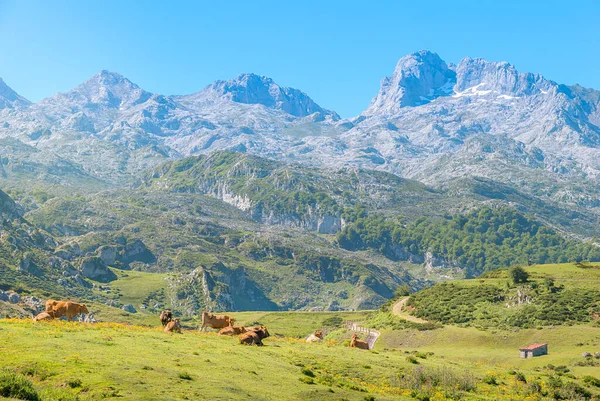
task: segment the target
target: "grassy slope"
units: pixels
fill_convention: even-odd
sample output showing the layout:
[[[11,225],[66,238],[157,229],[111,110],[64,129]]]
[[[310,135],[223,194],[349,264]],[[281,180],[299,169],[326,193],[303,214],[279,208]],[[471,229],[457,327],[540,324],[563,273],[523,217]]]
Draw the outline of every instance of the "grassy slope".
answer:
[[[527,327],[532,328],[565,324],[571,324],[594,320],[592,314],[600,312],[600,263],[586,263],[581,265],[570,263],[558,264],[536,265],[525,268],[529,275],[528,283],[522,284],[509,284],[507,269],[492,271],[476,279],[460,280],[440,284],[417,293],[409,300],[408,304],[417,308],[415,315],[430,320],[437,320],[448,323],[457,322],[467,326],[473,325],[491,329],[501,327]],[[530,295],[532,304],[515,305],[519,290]],[[545,286],[548,279],[552,279],[555,287],[552,294]],[[578,298],[583,294],[590,294],[590,299]],[[552,313],[549,317],[541,313]],[[489,299],[494,294],[495,300]]]
[[[570,368],[582,349],[571,344],[575,341],[598,344],[600,330],[587,327],[564,327],[549,331],[534,330],[496,334],[452,327],[430,332],[418,332],[411,330],[384,333],[375,351],[370,352],[347,348],[344,344],[334,341],[309,345],[298,339],[270,337],[263,348],[240,346],[235,338],[217,336],[213,333],[186,332],[182,335],[163,334],[160,329],[107,323],[88,325],[61,322],[36,323],[26,321],[0,320],[0,357],[5,367],[30,374],[39,391],[59,391],[63,394],[78,395],[80,400],[94,400],[102,398],[128,400],[233,399],[277,400],[328,399],[365,400],[367,395],[379,400],[411,399],[409,390],[398,381],[398,373],[416,368],[435,369],[445,366],[455,372],[470,372],[476,384],[475,390],[462,395],[464,400],[521,400],[526,398],[527,386],[518,382],[507,372],[517,368],[531,381],[539,377],[543,383],[552,372],[538,367],[549,364],[567,364]],[[532,360],[520,360],[516,349],[520,344],[551,338],[550,355]],[[267,315],[281,315],[282,320],[297,319],[301,314],[272,313],[264,315],[238,314],[239,319],[267,321]],[[410,364],[404,351],[414,349],[436,352],[425,359],[418,358],[419,365]],[[600,377],[598,368],[571,368],[578,380],[584,374]],[[499,386],[482,383],[483,376],[492,374],[498,377]],[[309,369],[317,376],[312,380],[302,372],[303,367]],[[70,389],[66,383],[81,379],[81,386]],[[180,378],[181,373],[189,374],[191,380]],[[446,400],[441,392],[434,400]],[[389,347],[401,344],[402,350]]]

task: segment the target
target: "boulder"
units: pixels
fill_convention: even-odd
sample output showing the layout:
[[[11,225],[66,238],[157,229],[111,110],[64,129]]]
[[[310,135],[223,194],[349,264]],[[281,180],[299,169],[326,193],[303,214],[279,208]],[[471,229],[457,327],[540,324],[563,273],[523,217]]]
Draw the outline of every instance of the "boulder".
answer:
[[[100,257],[106,265],[111,266],[113,266],[115,263],[117,255],[117,248],[114,246],[110,246],[106,245],[108,246],[103,246],[99,248],[98,247],[97,253],[98,257]]]
[[[102,259],[96,256],[90,256],[84,258],[81,263],[80,271],[82,276],[89,279],[101,282],[109,282],[118,278],[106,265]]]
[[[589,352],[584,352],[583,354],[582,352],[582,357],[587,358],[593,357],[591,356],[593,355]]]
[[[133,305],[131,304],[127,304],[122,307],[122,309],[125,311],[131,313],[137,313],[137,311]]]
[[[10,292],[12,293],[8,293],[8,302],[15,304],[19,303],[21,300],[21,298],[19,294],[15,292]]]
[[[0,301],[4,301],[4,302],[8,301],[8,294],[5,292],[1,290],[0,291]]]
[[[28,273],[38,277],[42,275],[43,273],[37,266],[33,260],[32,256],[30,254],[26,254],[28,255],[25,255],[20,264],[18,268],[18,271],[22,273]]]
[[[38,298],[33,296],[27,296],[22,298],[22,302],[35,311],[36,314],[45,311],[45,302],[41,302],[43,301]]]
[[[126,264],[136,261],[147,263],[152,263],[156,261],[155,257],[152,253],[141,240],[137,239],[132,243],[126,245],[123,254],[123,262]]]

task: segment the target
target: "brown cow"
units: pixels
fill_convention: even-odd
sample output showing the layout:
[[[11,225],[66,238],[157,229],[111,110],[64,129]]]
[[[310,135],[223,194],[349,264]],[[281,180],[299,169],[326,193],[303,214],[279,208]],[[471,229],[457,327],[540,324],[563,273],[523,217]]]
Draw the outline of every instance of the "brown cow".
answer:
[[[53,310],[55,305],[60,301],[50,299],[48,300],[47,300],[45,305],[46,307],[46,312],[49,312]]]
[[[312,334],[306,339],[306,342],[310,343],[314,342],[318,342],[322,340],[324,336],[323,335],[322,331],[319,330]]]
[[[69,322],[76,316],[80,314],[88,314],[89,312],[85,304],[80,304],[75,302],[68,301],[64,302],[56,302],[51,311],[47,312],[57,318],[65,316]]]
[[[173,320],[173,316],[171,311],[169,310],[163,310],[160,315],[160,320],[162,324],[163,328],[164,327],[170,322]]]
[[[233,326],[234,321],[236,320],[227,315],[215,315],[209,312],[202,312],[202,325],[200,330],[204,330],[205,327],[210,327],[216,329],[221,329],[226,327]]]
[[[182,333],[182,329],[180,324],[180,320],[176,317],[175,319],[167,323],[164,329],[164,332],[171,332]]]
[[[48,321],[53,320],[54,317],[50,314],[46,312],[43,312],[34,317],[34,321],[39,321],[46,320]]]
[[[239,340],[240,344],[253,345],[261,346],[263,345],[261,339],[257,333],[253,331],[249,331],[239,336]]]
[[[232,326],[221,329],[218,334],[221,335],[237,335],[245,333],[247,331],[245,327],[241,326]]]
[[[358,340],[357,337],[356,333],[354,333],[351,338],[350,347],[369,350],[369,345],[366,341]]]
[[[239,337],[240,344],[254,345],[261,346],[263,345],[262,340],[270,336],[270,335],[266,327],[262,326],[260,327],[254,327],[250,330],[247,331]]]

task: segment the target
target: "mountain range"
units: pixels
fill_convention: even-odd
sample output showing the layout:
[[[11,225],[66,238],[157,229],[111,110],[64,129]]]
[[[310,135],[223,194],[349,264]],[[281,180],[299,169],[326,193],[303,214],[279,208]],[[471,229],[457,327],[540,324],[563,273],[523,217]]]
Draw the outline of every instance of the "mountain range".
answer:
[[[195,94],[172,96],[150,93],[119,74],[103,70],[75,88],[32,104],[0,80],[0,190],[0,243],[0,268],[24,286],[46,275],[54,279],[43,287],[47,293],[77,291],[89,298],[98,285],[85,280],[113,280],[125,269],[173,275],[164,291],[144,294],[143,305],[165,305],[192,314],[203,308],[224,309],[355,309],[376,307],[389,298],[400,284],[422,289],[432,281],[468,276],[528,260],[540,263],[598,258],[594,237],[600,236],[600,164],[600,91],[558,84],[537,74],[519,72],[509,63],[466,58],[455,65],[426,50],[401,57],[390,77],[383,78],[379,92],[361,115],[343,120],[337,113],[322,107],[300,90],[280,86],[268,77],[244,73],[229,81],[217,81]],[[94,293],[95,301],[120,304],[121,296]]]
[[[0,81],[0,138],[15,138],[50,158],[59,155],[89,176],[109,182],[121,182],[165,160],[226,149],[247,152],[269,158],[331,167],[356,166],[386,171],[437,186],[457,178],[479,176],[521,186],[529,192],[536,191],[529,177],[564,183],[566,187],[598,179],[600,142],[600,91],[555,83],[538,74],[520,72],[508,63],[465,58],[456,65],[446,63],[434,52],[420,51],[401,58],[391,76],[382,79],[380,91],[362,115],[342,120],[335,112],[324,109],[299,90],[279,86],[269,78],[251,74],[243,74],[229,81],[218,81],[191,95],[171,96],[149,93],[119,74],[102,71],[69,92],[56,94],[33,105]],[[562,189],[550,190],[547,195],[561,201],[590,202],[585,193],[577,195]]]

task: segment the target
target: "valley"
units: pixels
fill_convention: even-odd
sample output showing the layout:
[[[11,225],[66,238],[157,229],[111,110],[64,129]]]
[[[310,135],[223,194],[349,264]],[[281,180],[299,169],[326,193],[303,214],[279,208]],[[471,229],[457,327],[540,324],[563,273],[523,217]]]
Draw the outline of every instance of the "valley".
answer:
[[[403,56],[367,109],[355,117],[342,119],[336,112],[320,106],[301,90],[280,86],[270,78],[248,73],[215,82],[196,93],[174,96],[148,92],[122,75],[104,70],[72,89],[32,104],[0,80],[0,356],[0,400],[10,384],[30,392],[32,400],[161,399],[196,399],[501,400],[596,400],[600,398],[599,358],[593,353],[600,352],[600,224],[598,175],[600,98],[596,90],[556,83],[537,74],[519,72],[511,64],[467,57],[454,66],[428,50]],[[242,347],[236,339],[197,331],[202,311],[227,312],[242,326],[266,325],[271,334],[263,347]],[[48,298],[76,300],[87,305],[91,322],[31,322]],[[351,332],[344,327],[345,320],[382,333],[372,351],[349,348]],[[183,325],[183,334],[165,334],[158,327],[158,314],[169,308]],[[550,354],[530,359],[519,359],[519,347],[548,342]],[[322,328],[325,341],[309,345],[304,338]]]

